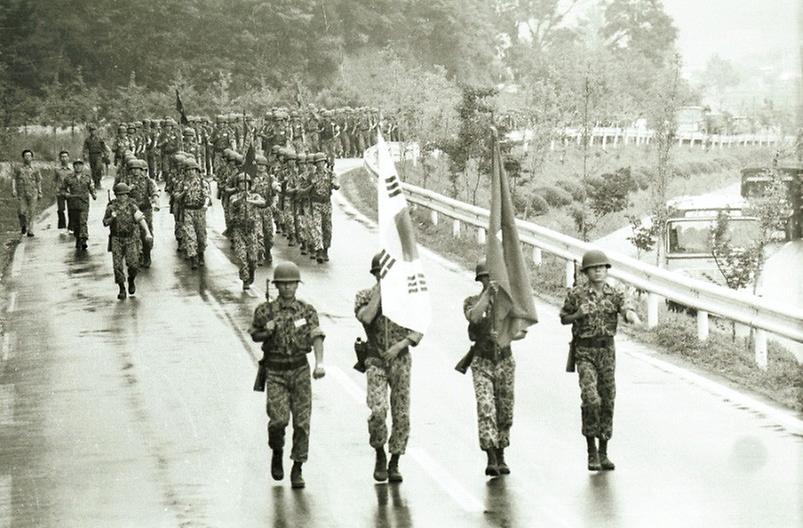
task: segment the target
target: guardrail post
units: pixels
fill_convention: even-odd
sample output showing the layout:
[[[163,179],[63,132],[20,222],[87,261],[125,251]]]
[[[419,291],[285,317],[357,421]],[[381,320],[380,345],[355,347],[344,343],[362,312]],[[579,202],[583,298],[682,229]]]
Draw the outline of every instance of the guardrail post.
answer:
[[[706,341],[709,336],[709,322],[708,311],[698,310],[697,313],[697,336],[700,341]]]
[[[435,227],[436,225],[437,227],[439,218],[438,217],[438,212],[434,210],[433,209],[430,213],[431,222]]]
[[[565,263],[565,270],[564,285],[567,287],[572,287],[574,284],[574,271],[575,267],[574,265],[574,261],[568,259]]]
[[[532,258],[535,266],[539,266],[540,267],[542,263],[542,252],[541,248],[537,247],[533,247],[532,254]]]
[[[455,238],[456,236],[456,238],[460,236],[461,225],[459,220],[455,219],[453,222],[453,226],[452,233]]]
[[[647,327],[652,328],[656,327],[658,323],[658,312],[659,296],[653,292],[649,292],[647,298]]]
[[[478,228],[477,233],[477,239],[478,243],[482,245],[485,244],[486,240],[486,232],[485,228]]]
[[[767,341],[767,336],[765,331],[757,328],[754,332],[754,344],[755,360],[758,367],[763,370],[767,370],[768,364]]]

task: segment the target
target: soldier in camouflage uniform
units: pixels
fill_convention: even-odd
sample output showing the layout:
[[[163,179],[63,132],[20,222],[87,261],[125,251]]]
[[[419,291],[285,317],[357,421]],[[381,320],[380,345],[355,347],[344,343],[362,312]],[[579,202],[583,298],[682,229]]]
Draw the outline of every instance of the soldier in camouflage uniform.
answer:
[[[512,355],[510,346],[500,347],[495,340],[495,333],[492,326],[492,303],[496,290],[496,285],[491,283],[487,267],[484,261],[477,264],[475,271],[475,280],[481,283],[483,288],[480,294],[470,296],[464,300],[463,308],[464,314],[469,323],[468,331],[470,340],[474,342],[472,346],[473,357],[471,365],[477,408],[479,441],[481,449],[486,452],[487,458],[486,475],[495,476],[502,474],[509,474],[510,470],[504,459],[504,449],[509,446],[511,428],[513,421],[515,362]]]
[[[312,182],[310,178],[310,167],[307,154],[299,153],[297,156],[297,163],[299,170],[297,174],[293,197],[294,205],[294,216],[296,239],[299,246],[301,255],[306,255],[310,244],[309,222],[310,198],[310,194],[312,187]]]
[[[307,149],[305,142],[305,135],[304,124],[297,110],[292,110],[290,114],[290,124],[289,122],[290,133],[289,140],[296,153],[305,153]]]
[[[376,452],[374,479],[380,481],[402,482],[403,478],[399,470],[399,458],[405,451],[410,432],[410,383],[411,361],[409,347],[416,346],[423,336],[399,326],[383,315],[381,308],[380,261],[381,253],[373,257],[370,271],[377,281],[373,287],[359,291],[355,299],[354,311],[357,318],[362,324],[367,335],[368,355],[365,361],[367,382],[367,403],[371,413],[368,420],[369,442]],[[390,391],[390,408],[392,419],[392,431],[388,440],[386,418],[388,407],[388,387]],[[386,442],[392,458],[388,464],[385,451]]]
[[[288,241],[288,246],[294,246],[299,235],[296,224],[296,205],[295,196],[299,171],[297,154],[291,150],[287,150],[285,154],[286,162],[283,183],[284,205],[284,213],[283,217],[284,233]]]
[[[568,293],[560,313],[561,324],[572,324],[572,345],[578,373],[581,395],[582,434],[586,437],[588,454],[588,470],[613,470],[615,466],[607,456],[607,445],[612,435],[612,423],[615,394],[615,354],[614,337],[617,331],[618,315],[622,315],[626,321],[638,325],[642,324],[631,303],[622,290],[608,282],[608,270],[610,264],[605,254],[597,250],[590,250],[583,255],[581,270],[588,280],[585,284],[573,287]]]
[[[239,276],[243,283],[243,290],[247,290],[253,282],[257,264],[258,248],[258,242],[256,228],[257,214],[255,208],[264,208],[267,204],[262,197],[250,191],[251,183],[250,177],[244,173],[239,173],[237,177],[237,189],[231,189],[232,194],[229,202],[230,212],[233,249],[239,264]]]
[[[60,193],[67,199],[68,217],[68,228],[73,231],[75,238],[75,246],[77,250],[87,250],[88,230],[87,224],[89,205],[89,195],[96,201],[96,196],[92,179],[90,175],[84,171],[84,165],[82,160],[78,159],[73,161],[73,174],[66,176],[61,185]]]
[[[278,298],[259,305],[255,310],[250,332],[254,342],[262,342],[263,358],[260,362],[260,368],[266,372],[266,384],[269,445],[272,451],[271,474],[273,479],[282,480],[284,476],[283,463],[283,454],[285,431],[292,414],[293,428],[293,442],[291,458],[294,462],[291,472],[292,488],[303,488],[305,484],[300,467],[308,460],[311,408],[310,368],[306,356],[313,349],[316,363],[311,377],[319,379],[325,376],[323,340],[325,336],[319,325],[317,312],[313,306],[296,298],[296,293],[300,279],[299,269],[292,263],[280,263],[274,271],[273,281],[279,292]]]
[[[332,224],[331,219],[332,212],[331,201],[331,194],[334,189],[339,189],[339,185],[334,181],[333,172],[329,170],[326,153],[319,152],[314,155],[315,171],[312,194],[312,213],[311,228],[314,245],[314,253],[317,261],[321,263],[329,260],[328,250],[331,245]]]
[[[256,155],[255,160],[257,169],[257,173],[254,179],[252,187],[253,192],[261,196],[266,201],[266,207],[260,208],[256,211],[257,218],[256,227],[259,237],[258,265],[264,264],[272,265],[272,257],[271,252],[273,244],[273,204],[276,191],[278,187],[275,181],[268,171],[268,159],[261,155]]]
[[[145,233],[145,242],[149,245],[152,241],[152,237],[144,216],[135,203],[129,199],[129,187],[124,183],[119,183],[114,186],[115,198],[109,202],[103,220],[103,224],[110,227],[111,245],[115,281],[119,288],[118,299],[126,299],[126,293],[125,285],[126,279],[126,266],[128,273],[128,294],[133,295],[136,291],[135,281],[140,260],[140,238],[137,230],[142,229]]]
[[[187,176],[181,188],[177,194],[177,199],[181,201],[183,210],[182,225],[184,246],[187,257],[190,261],[193,270],[204,265],[204,252],[207,244],[206,219],[206,210],[211,200],[209,184],[200,174],[200,167],[194,159],[189,159],[185,165]]]
[[[121,182],[126,183],[129,188],[129,200],[136,204],[144,216],[150,232],[153,233],[153,208],[158,209],[158,195],[159,191],[154,181],[147,176],[148,166],[146,161],[132,157],[126,164],[127,169],[125,175],[115,180],[115,184]],[[152,244],[145,244],[144,233],[141,233],[141,240],[142,256],[141,267],[149,268],[151,264],[151,256]]]

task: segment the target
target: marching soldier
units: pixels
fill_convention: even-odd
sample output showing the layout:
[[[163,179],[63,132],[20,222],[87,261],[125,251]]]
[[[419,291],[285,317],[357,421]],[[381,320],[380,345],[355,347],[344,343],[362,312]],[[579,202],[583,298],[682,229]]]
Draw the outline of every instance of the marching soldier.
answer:
[[[265,390],[267,396],[268,440],[272,452],[271,475],[274,480],[284,479],[283,458],[285,431],[292,414],[293,430],[291,484],[294,489],[305,488],[305,482],[302,475],[302,465],[307,461],[310,429],[311,399],[310,367],[306,357],[310,350],[314,350],[315,362],[312,378],[319,379],[325,376],[323,343],[325,335],[320,327],[317,312],[313,306],[296,298],[296,291],[301,280],[299,270],[295,264],[288,262],[277,265],[273,275],[273,282],[279,293],[278,299],[261,304],[255,309],[250,334],[255,342],[262,342],[263,357],[259,364],[266,383],[257,390]]]
[[[367,335],[368,353],[366,361],[367,401],[371,413],[368,420],[369,442],[376,452],[375,466],[373,476],[378,481],[402,482],[403,478],[399,469],[399,458],[405,452],[410,430],[409,412],[411,359],[408,347],[417,346],[423,335],[398,326],[382,314],[381,306],[380,261],[381,253],[372,258],[370,271],[376,280],[374,287],[359,291],[356,296],[354,310],[357,318],[362,324]],[[390,407],[392,419],[392,431],[389,438],[386,422],[388,406],[388,389],[390,389]],[[387,443],[391,456],[389,464],[384,450]]]
[[[15,168],[12,180],[12,197],[18,200],[18,216],[21,230],[21,234],[27,234],[28,237],[34,237],[33,226],[37,203],[42,196],[41,179],[40,173],[32,167],[33,153],[30,149],[22,150],[23,165]]]
[[[89,195],[93,200],[97,199],[92,178],[84,169],[83,160],[77,159],[73,161],[73,174],[66,177],[62,183],[60,194],[66,198],[68,210],[68,227],[73,233],[75,237],[75,246],[77,250],[87,250],[88,228]]]
[[[243,283],[243,290],[247,290],[253,282],[257,261],[258,243],[256,229],[256,213],[253,208],[262,208],[267,205],[264,199],[258,195],[250,192],[251,178],[245,172],[237,175],[237,187],[232,194],[229,204],[231,222],[233,249],[239,263],[239,276]]]
[[[96,188],[100,188],[103,173],[102,168],[105,157],[107,161],[109,150],[104,141],[97,133],[97,127],[91,123],[88,127],[89,135],[85,140],[83,146],[83,158],[88,159],[92,178]]]
[[[323,117],[320,121],[320,126],[318,135],[322,149],[329,159],[333,165],[338,151],[335,144],[339,142],[340,131],[338,126],[333,117],[332,110],[324,110]]]
[[[107,206],[102,225],[110,227],[111,248],[115,281],[119,287],[118,300],[126,299],[126,267],[128,274],[127,281],[129,295],[134,295],[136,291],[135,281],[140,260],[140,239],[137,229],[142,229],[145,233],[146,244],[152,243],[152,237],[144,216],[135,203],[129,199],[129,186],[122,182],[114,185],[115,199],[111,200]]]
[[[183,238],[186,255],[190,260],[192,270],[204,265],[204,253],[206,246],[206,209],[211,202],[209,184],[200,174],[200,167],[195,160],[190,159],[184,164],[187,172],[187,177],[181,189],[177,194],[177,199],[182,203],[183,215]]]
[[[471,349],[473,357],[470,363],[477,406],[479,441],[481,449],[486,452],[487,458],[486,475],[493,476],[510,474],[510,470],[504,458],[504,449],[509,446],[511,428],[513,421],[515,362],[512,355],[510,346],[500,347],[496,342],[493,327],[493,299],[496,292],[496,285],[491,283],[488,268],[483,260],[475,268],[475,280],[482,284],[482,293],[465,298],[463,306],[464,314],[469,323],[468,331],[470,340],[474,342]]]
[[[153,209],[158,210],[158,197],[159,191],[154,181],[147,176],[148,165],[144,160],[133,158],[127,162],[127,170],[125,178],[115,181],[115,183],[122,182],[129,186],[129,199],[139,207],[145,217],[149,230],[153,235]],[[141,232],[141,238],[142,258],[141,267],[148,269],[151,265],[151,256],[152,244],[146,244],[144,238],[144,232]]]
[[[252,187],[254,193],[259,195],[266,201],[266,206],[257,210],[256,228],[259,236],[259,244],[258,265],[264,264],[272,265],[272,257],[271,252],[273,244],[273,204],[276,191],[278,187],[272,176],[268,171],[268,159],[261,155],[256,155],[255,160],[257,171]]]
[[[288,241],[288,246],[294,246],[299,235],[296,225],[296,200],[295,196],[298,177],[298,166],[297,162],[298,158],[297,154],[291,150],[287,150],[285,154],[286,162],[286,167],[284,173],[284,178],[282,186],[284,198],[283,232]]]
[[[640,326],[641,322],[631,302],[621,290],[608,282],[608,270],[611,266],[606,255],[599,250],[590,250],[583,255],[581,270],[588,280],[585,284],[575,286],[568,293],[560,313],[561,324],[572,324],[572,350],[578,373],[581,392],[582,433],[587,440],[588,466],[589,471],[612,470],[616,467],[608,457],[607,446],[612,436],[612,424],[615,394],[615,352],[614,337],[617,330],[618,316],[622,315],[626,322]]]
[[[64,181],[69,175],[73,173],[73,170],[69,163],[69,154],[66,150],[59,153],[59,165],[54,170],[54,189],[56,190],[57,206],[57,213],[58,229],[63,229],[67,228],[66,215],[65,217],[66,199],[61,193],[61,189]]]
[[[290,121],[289,125],[290,131],[289,140],[296,153],[302,153],[306,152],[304,123],[301,119],[297,110],[292,110],[290,116]]]
[[[333,180],[333,174],[327,167],[327,157],[325,153],[319,152],[314,155],[315,170],[314,181],[312,191],[312,212],[311,228],[314,245],[314,254],[318,263],[329,261],[328,250],[331,245],[332,226],[331,219],[332,210],[331,205],[331,194],[333,189],[338,189],[339,185]]]

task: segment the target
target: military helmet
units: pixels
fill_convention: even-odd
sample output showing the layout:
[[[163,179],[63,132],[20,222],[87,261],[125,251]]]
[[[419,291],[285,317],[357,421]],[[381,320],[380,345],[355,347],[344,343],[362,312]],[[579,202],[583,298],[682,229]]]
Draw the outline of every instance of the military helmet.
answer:
[[[122,182],[115,184],[113,188],[115,195],[119,195],[128,194],[130,193],[130,189],[128,185],[125,183]]]
[[[254,160],[256,165],[261,165],[266,166],[268,165],[268,161],[266,157],[260,154],[256,155]]]
[[[137,164],[137,168],[139,168],[146,171],[148,170],[148,165],[146,161],[141,159],[138,159],[136,160]]]
[[[88,124],[87,127],[87,129],[91,131],[92,130],[97,130],[97,126],[94,124]]]
[[[296,156],[296,158],[299,164],[306,163],[307,161],[307,155],[304,153],[298,153]]]
[[[80,164],[83,165],[84,163],[83,159],[79,158],[77,158],[72,161],[72,165],[75,166],[76,164]]]
[[[300,271],[296,264],[292,262],[282,262],[277,264],[274,270],[273,279],[273,283],[290,282],[301,282]]]
[[[237,152],[233,152],[232,157],[234,161],[238,163],[242,163],[244,162],[244,158],[241,154]]]
[[[609,269],[611,265],[605,253],[599,250],[590,250],[585,252],[582,258],[581,271],[585,271],[589,268],[599,266],[604,266]]]
[[[372,257],[370,272],[371,274],[378,273],[381,269],[381,262],[382,252],[379,252]]]
[[[127,130],[132,130],[136,131],[136,124],[132,122],[127,124]]]
[[[138,159],[132,155],[133,156],[126,156],[125,160],[126,166],[129,169],[136,168],[140,168],[138,165]]]
[[[172,126],[177,126],[177,124],[175,120],[171,118],[170,118],[166,120],[166,124]]]
[[[298,155],[293,151],[291,150],[287,150],[285,153],[285,157],[289,160],[296,160],[298,159]]]
[[[489,271],[485,259],[481,259],[477,264],[475,268],[475,281],[479,281],[482,276],[490,276]]]
[[[319,152],[314,155],[314,162],[319,163],[317,162],[327,161],[327,156],[324,152]]]
[[[276,154],[278,154],[280,151],[281,147],[278,145],[273,145],[271,149],[271,153]]]
[[[195,130],[189,126],[184,128],[183,132],[182,132],[184,136],[195,136],[196,134]]]
[[[117,128],[118,131],[125,131],[126,129],[126,127],[124,123],[120,123]]]
[[[229,159],[230,156],[232,152],[233,152],[231,148],[225,148],[223,151],[222,156],[227,159]]]
[[[200,169],[200,168],[197,162],[194,158],[191,157],[185,160],[184,167],[186,169]]]

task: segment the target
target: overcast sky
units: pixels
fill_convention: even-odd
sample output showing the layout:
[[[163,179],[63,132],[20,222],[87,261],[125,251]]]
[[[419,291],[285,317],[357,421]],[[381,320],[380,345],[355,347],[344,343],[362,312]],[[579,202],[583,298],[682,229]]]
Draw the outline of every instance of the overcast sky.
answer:
[[[679,32],[679,46],[686,72],[702,69],[710,56],[715,53],[725,58],[737,61],[747,56],[764,55],[763,51],[788,50],[789,66],[796,64],[799,72],[799,62],[795,61],[800,43],[798,37],[798,9],[803,0],[664,0],[665,9],[674,20]]]

